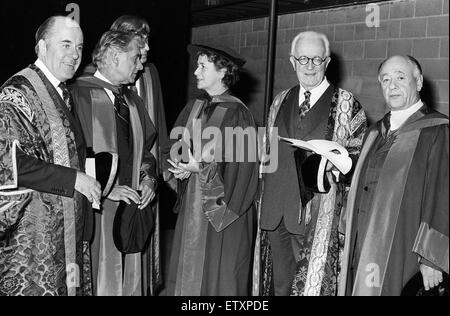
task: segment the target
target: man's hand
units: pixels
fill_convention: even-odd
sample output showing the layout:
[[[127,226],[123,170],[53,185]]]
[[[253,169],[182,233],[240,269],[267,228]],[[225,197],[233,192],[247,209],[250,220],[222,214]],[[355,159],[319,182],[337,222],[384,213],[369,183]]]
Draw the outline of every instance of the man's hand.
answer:
[[[131,204],[131,200],[132,201],[137,204],[140,204],[140,197],[138,193],[134,190],[127,186],[121,185],[116,185],[111,191],[107,197],[109,200],[116,201],[123,201],[127,203],[127,204]]]
[[[335,172],[339,172],[339,170],[335,167],[333,163],[332,163],[328,160],[327,159],[326,168],[326,172],[332,171]],[[340,155],[340,152],[337,150],[336,150],[331,151],[335,154]]]
[[[424,264],[420,264],[420,269],[423,279],[424,286],[426,291],[427,291],[439,285],[443,280],[443,276],[441,271],[435,269]]]
[[[337,168],[328,160],[326,164],[326,168],[325,170],[326,172],[333,171],[337,171]]]
[[[141,205],[140,204],[139,209],[143,209],[148,206],[149,203],[154,199],[155,195],[155,189],[153,181],[152,181],[148,179],[144,179],[146,180],[141,181],[139,188],[142,192],[140,201]]]
[[[76,180],[75,185],[75,190],[79,192],[85,196],[91,203],[95,201],[98,204],[100,204],[101,190],[101,186],[99,182],[93,177],[89,176],[82,172],[77,172]]]

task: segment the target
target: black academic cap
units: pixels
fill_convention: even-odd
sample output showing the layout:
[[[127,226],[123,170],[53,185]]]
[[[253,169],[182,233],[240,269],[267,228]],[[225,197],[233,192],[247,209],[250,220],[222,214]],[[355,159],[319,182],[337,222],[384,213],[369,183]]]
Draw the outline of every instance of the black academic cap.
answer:
[[[246,61],[240,54],[235,51],[227,47],[219,45],[209,46],[197,44],[191,44],[187,46],[188,51],[192,54],[196,54],[199,51],[206,50],[226,58],[235,63],[238,67],[242,67],[246,62]]]
[[[131,201],[129,205],[122,201],[121,201],[115,215],[113,226],[113,240],[118,250],[123,253],[129,254],[142,252],[149,238],[154,225],[152,209],[150,205],[140,211],[139,205]]]

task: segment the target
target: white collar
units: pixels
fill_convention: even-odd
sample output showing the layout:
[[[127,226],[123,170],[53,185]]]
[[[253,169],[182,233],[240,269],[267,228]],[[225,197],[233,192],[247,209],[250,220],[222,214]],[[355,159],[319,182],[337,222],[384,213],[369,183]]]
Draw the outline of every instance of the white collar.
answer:
[[[423,106],[423,102],[419,99],[420,100],[410,107],[404,110],[392,111],[391,110],[390,123],[390,129],[392,130],[396,130],[411,116],[416,112]]]
[[[62,82],[55,77],[44,63],[39,58],[34,62],[35,66],[39,68],[50,82],[57,90],[58,92],[60,91],[59,84]]]
[[[101,73],[99,70],[96,70],[95,74],[94,72],[94,77],[98,77],[97,78],[110,84],[113,85],[111,81],[109,80],[102,74]]]
[[[94,72],[94,77],[95,77],[112,85],[113,85],[112,82],[110,82],[104,75],[103,76],[99,70],[96,70],[95,74]],[[115,100],[115,97],[112,91],[106,88],[104,88],[105,91],[113,104],[114,104]]]
[[[316,102],[317,104],[317,102],[330,85],[330,84],[326,78],[325,76],[323,80],[317,87],[316,87],[308,91],[312,92],[311,93],[310,100],[311,109],[313,107]],[[302,104],[305,98],[304,93],[307,91],[302,87],[304,86],[300,85],[299,98],[299,105]]]

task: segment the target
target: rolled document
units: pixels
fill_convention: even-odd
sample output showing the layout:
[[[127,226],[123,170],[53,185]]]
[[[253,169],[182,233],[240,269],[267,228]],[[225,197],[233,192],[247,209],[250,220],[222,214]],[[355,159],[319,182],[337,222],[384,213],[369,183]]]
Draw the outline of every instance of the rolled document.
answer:
[[[279,137],[280,140],[287,142],[296,147],[311,151],[320,155],[324,157],[332,163],[341,173],[345,175],[351,170],[352,165],[352,161],[349,155],[347,150],[342,146],[336,142],[332,141],[317,139],[306,141],[291,138]]]
[[[95,158],[86,158],[85,168],[86,172],[87,175],[92,177],[95,178],[97,178],[96,177]],[[100,210],[100,205],[94,200],[93,199],[92,208],[95,209]]]

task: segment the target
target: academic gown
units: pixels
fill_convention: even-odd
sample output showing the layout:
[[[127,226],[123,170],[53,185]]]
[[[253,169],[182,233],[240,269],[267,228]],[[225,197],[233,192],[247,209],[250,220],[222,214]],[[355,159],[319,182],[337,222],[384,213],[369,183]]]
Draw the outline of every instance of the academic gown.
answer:
[[[348,203],[347,218],[347,234],[343,262],[340,295],[378,295],[399,296],[407,283],[419,270],[419,261],[447,273],[449,268],[448,246],[449,220],[448,216],[449,196],[448,188],[449,176],[449,139],[448,118],[426,107],[422,107],[419,111],[412,115],[402,127],[387,138],[385,125],[386,117],[368,131],[359,161],[356,168]],[[439,124],[429,124],[434,120],[441,120]]]
[[[258,164],[247,159],[243,162],[220,162],[216,164],[216,171],[211,170],[209,176],[220,177],[224,187],[223,203],[227,205],[227,213],[222,217],[210,218],[206,219],[203,202],[195,201],[195,197],[201,185],[196,174],[191,174],[190,178],[179,185],[176,209],[178,216],[174,238],[167,285],[169,295],[199,295],[206,296],[229,295],[250,295],[250,285],[252,250],[254,244],[255,218],[255,211],[253,203],[257,188],[258,178]],[[216,103],[208,101],[209,106],[205,106],[202,112],[206,118],[204,122],[206,127],[215,108],[219,106],[227,109],[219,130],[225,135],[225,127],[255,127],[254,120],[248,109],[239,102],[228,102]],[[195,102],[191,101],[187,105],[177,119],[175,126],[185,127]],[[184,249],[184,245],[193,244],[193,240],[197,240],[198,235],[203,235],[204,243],[196,248],[194,252]],[[198,222],[203,223],[201,227],[191,225],[191,216],[197,218]],[[189,276],[190,271],[195,277]],[[203,267],[199,272],[198,266]]]
[[[124,95],[130,108],[130,123],[128,132],[122,121],[114,113],[113,104],[104,90],[106,88],[115,91],[117,88],[93,76],[88,76],[79,78],[71,88],[76,110],[80,120],[85,138],[87,147],[93,147],[93,152],[110,151],[118,154],[118,168],[115,184],[128,186],[136,190],[139,182],[146,176],[156,178],[156,160],[150,152],[156,138],[156,130],[144,106],[142,99],[131,90],[125,89]],[[140,254],[127,255],[122,263],[122,255],[115,247],[112,236],[112,225],[119,203],[105,199],[102,204],[102,215],[96,213],[95,222],[95,237],[93,243],[93,271],[97,295],[142,295]],[[109,117],[108,121],[96,110],[101,107],[108,110],[101,113]],[[135,109],[137,117],[134,121],[131,112],[131,105]],[[94,134],[96,124],[102,125]],[[97,117],[95,121],[92,116]],[[105,121],[100,122],[99,118]],[[137,148],[138,143],[142,144]]]

